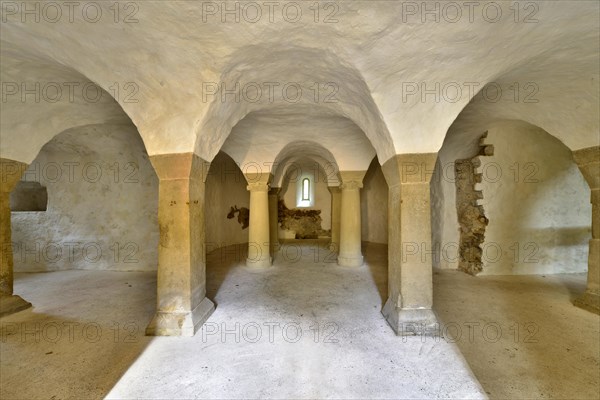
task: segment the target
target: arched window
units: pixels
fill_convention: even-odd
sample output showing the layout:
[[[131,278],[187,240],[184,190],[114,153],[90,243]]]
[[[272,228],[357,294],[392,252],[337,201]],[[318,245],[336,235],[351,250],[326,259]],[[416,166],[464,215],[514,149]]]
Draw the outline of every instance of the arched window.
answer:
[[[310,181],[308,178],[304,178],[302,181],[302,201],[310,201]]]

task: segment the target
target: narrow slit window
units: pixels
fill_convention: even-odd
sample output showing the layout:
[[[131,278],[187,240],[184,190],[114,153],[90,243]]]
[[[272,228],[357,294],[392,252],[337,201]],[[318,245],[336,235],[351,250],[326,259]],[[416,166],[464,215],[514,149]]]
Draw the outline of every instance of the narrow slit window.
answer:
[[[302,201],[310,201],[310,181],[308,178],[304,178],[302,182]]]

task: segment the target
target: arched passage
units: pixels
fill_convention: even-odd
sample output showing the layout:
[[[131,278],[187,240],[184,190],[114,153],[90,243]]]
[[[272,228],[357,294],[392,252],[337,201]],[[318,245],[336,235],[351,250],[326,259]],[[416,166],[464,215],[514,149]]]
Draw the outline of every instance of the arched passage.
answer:
[[[588,201],[589,188],[573,159],[571,150],[558,140],[536,126],[517,120],[496,120],[485,124],[486,129],[478,134],[473,131],[472,148],[465,147],[450,134],[440,152],[440,163],[435,182],[444,204],[433,210],[438,227],[440,253],[439,264],[442,268],[456,267],[470,273],[497,274],[534,274],[579,272],[587,270],[587,243],[590,232],[591,209]]]
[[[4,267],[19,272],[43,272],[73,270],[155,271],[157,263],[158,229],[156,216],[157,200],[157,179],[137,130],[131,125],[98,124],[71,128],[57,135],[44,145],[30,165],[24,164],[17,170],[12,169],[14,162],[3,161],[3,179],[14,181],[14,188],[6,200],[15,209],[2,224],[12,246],[3,248]],[[16,206],[18,202],[29,196],[28,187],[38,187],[46,193],[45,205],[37,209]],[[11,273],[2,277],[12,281]]]
[[[582,189],[571,152],[598,146],[598,58],[580,55],[578,46],[585,46],[584,42],[597,43],[598,38],[586,35],[578,45],[561,48],[561,52],[543,52],[500,70],[486,82],[459,114],[449,128],[439,152],[439,158],[432,186],[432,214],[434,242],[439,245],[433,264],[442,268],[454,268],[458,267],[460,242],[456,215],[455,160],[467,160],[465,166],[476,156],[475,162],[494,160],[496,156],[506,161],[513,156],[513,164],[500,166],[497,188],[508,176],[512,177],[512,183],[505,181],[505,188],[516,182],[521,182],[521,187],[512,187],[520,193],[530,193],[534,187],[541,190],[532,198],[538,198],[546,189],[554,196],[565,196],[566,204],[572,204],[574,192],[583,200],[587,197],[586,189]],[[585,224],[581,224],[581,212],[564,225],[580,224],[580,229],[571,230],[569,240],[559,231],[558,214],[565,215],[590,208],[575,199],[576,206],[564,211],[558,211],[557,207],[543,206],[554,200],[538,201],[539,207],[515,210],[517,214],[533,212],[517,224],[530,223],[539,227],[541,219],[555,222],[544,239],[536,234],[529,245],[526,240],[515,248],[503,250],[515,256],[514,270],[531,271],[556,261],[563,267],[547,267],[558,272],[565,268],[572,271],[578,270],[564,257],[580,257],[567,252],[581,252],[575,249],[585,236]],[[508,133],[499,140],[503,145],[512,133],[511,150],[492,155],[494,143],[482,135],[489,131],[490,136],[502,131]],[[566,175],[572,175],[579,186],[567,195],[563,192],[550,190],[554,182],[566,179]],[[522,260],[524,254],[540,253],[539,243],[556,248],[543,256],[538,263],[531,263],[525,269]],[[486,198],[477,200],[477,207],[464,210],[480,215],[482,220],[469,227],[481,230],[485,228],[485,217],[480,209]],[[480,196],[483,186],[487,185],[488,199],[492,196],[489,184],[478,182],[470,196]],[[548,213],[536,223],[531,221],[532,216],[546,207]],[[537,181],[535,176],[554,171],[544,184]],[[468,240],[483,243],[481,235],[477,233]],[[574,74],[588,78],[581,80],[568,79]],[[489,173],[494,166],[488,163],[482,167]],[[559,252],[563,254],[560,262],[556,257]],[[499,222],[490,221],[490,229]],[[483,154],[485,145],[490,155]],[[474,253],[478,258],[480,250],[475,249]],[[498,247],[489,250],[497,253]],[[493,212],[503,209],[494,207]],[[567,242],[572,245],[558,245]],[[515,131],[523,134],[515,136]],[[503,217],[506,222],[512,219]]]
[[[153,171],[148,169],[148,158],[143,141],[125,112],[110,94],[79,72],[52,59],[3,41],[1,51],[3,66],[1,71],[3,84],[2,124],[0,132],[0,152],[2,156],[2,244],[2,285],[7,295],[12,295],[12,279],[13,261],[19,270],[47,270],[76,268],[145,270],[155,268],[156,262],[152,256],[157,250],[151,245],[156,242],[155,216],[148,208],[156,205],[154,196],[136,196],[145,205],[138,208],[140,218],[133,225],[144,227],[138,231],[119,235],[128,229],[130,224],[108,223],[106,218],[128,215],[127,207],[136,207],[124,199],[137,195],[119,197],[118,193],[141,193],[152,188]],[[40,187],[47,192],[47,203],[37,211],[14,213],[16,242],[11,237],[10,197],[8,193],[16,186],[18,191],[27,185]],[[92,195],[107,202],[95,212],[85,213],[87,205],[93,210]],[[80,206],[74,206],[67,201],[60,202],[58,192],[62,195]],[[155,239],[144,238],[148,230],[154,230]],[[16,207],[19,195],[15,193],[12,201]],[[133,189],[136,178],[140,192]],[[27,123],[23,123],[23,115],[27,115]],[[19,184],[24,173],[26,181]],[[9,303],[3,300],[2,309]]]
[[[210,159],[217,153],[235,127],[241,128],[245,119],[252,114],[258,115],[265,114],[275,117],[297,117],[304,114],[305,126],[310,118],[320,117],[320,124],[326,116],[330,122],[348,120],[366,136],[382,160],[387,160],[394,152],[391,136],[386,127],[361,73],[352,64],[330,51],[300,46],[282,48],[271,44],[258,44],[241,48],[233,54],[217,81],[213,83],[207,100],[210,104],[204,119],[197,128],[196,151]],[[310,68],[299,70],[295,68],[298,63],[304,63],[310,59]],[[343,81],[338,78],[344,76]]]
[[[568,88],[570,80],[565,78],[569,58],[563,58],[551,66],[538,59],[497,78],[493,86],[504,94],[495,102],[479,93],[458,116],[448,131],[439,156],[432,183],[432,199],[433,241],[439,254],[433,259],[438,267],[434,281],[435,309],[442,324],[458,321],[494,321],[504,329],[515,321],[522,321],[520,326],[538,331],[550,331],[559,324],[577,324],[588,319],[584,312],[573,308],[571,303],[582,300],[587,309],[594,301],[594,290],[589,278],[585,294],[585,271],[593,270],[587,255],[592,253],[594,238],[589,226],[594,214],[589,204],[589,191],[594,189],[583,172],[598,163],[593,144],[597,142],[597,106],[597,93],[579,82]],[[507,373],[498,368],[480,368],[481,360],[489,358],[494,350],[488,342],[480,345],[458,346],[487,391],[499,393],[498,378]],[[550,358],[563,359],[563,353],[543,346],[528,348],[528,365],[545,366]],[[517,87],[521,90],[529,83],[540,89],[530,102],[516,101],[512,95]],[[541,380],[550,385],[565,372],[562,365],[545,370]],[[446,269],[458,268],[479,274],[476,279]],[[581,63],[582,75],[589,76],[591,64]],[[478,293],[489,300],[481,302],[464,293]],[[560,338],[561,345],[570,347],[571,337],[567,335]],[[501,337],[497,346],[505,347],[514,342]],[[482,224],[471,222],[478,217],[484,217]],[[500,379],[505,383],[510,379],[507,375]],[[588,161],[582,163],[579,154]]]
[[[157,208],[157,179],[137,130],[132,125],[114,125],[102,124],[72,128],[57,135],[46,144],[24,172],[20,183],[36,183],[47,189],[48,198],[46,210],[40,211],[20,211],[12,213],[12,238],[16,272],[49,271],[75,269],[125,271],[156,271],[158,239]]]
[[[277,224],[280,238],[310,239],[331,238],[332,220],[332,199],[329,190],[330,180],[319,162],[308,155],[303,155],[288,161],[280,167],[284,171],[278,184],[272,186],[279,189],[277,199],[279,214],[277,220],[269,222]]]

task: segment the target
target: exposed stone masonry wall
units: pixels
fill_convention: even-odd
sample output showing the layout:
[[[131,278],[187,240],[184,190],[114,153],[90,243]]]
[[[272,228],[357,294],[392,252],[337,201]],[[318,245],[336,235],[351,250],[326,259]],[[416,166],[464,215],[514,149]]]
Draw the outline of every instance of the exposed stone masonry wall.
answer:
[[[456,203],[458,218],[460,226],[459,259],[458,269],[470,274],[475,275],[483,270],[482,255],[482,246],[485,236],[485,229],[489,222],[479,201],[483,199],[483,193],[477,186],[482,180],[482,174],[476,170],[482,165],[479,157],[493,155],[493,145],[484,144],[487,132],[480,139],[480,154],[470,159],[455,160]]]

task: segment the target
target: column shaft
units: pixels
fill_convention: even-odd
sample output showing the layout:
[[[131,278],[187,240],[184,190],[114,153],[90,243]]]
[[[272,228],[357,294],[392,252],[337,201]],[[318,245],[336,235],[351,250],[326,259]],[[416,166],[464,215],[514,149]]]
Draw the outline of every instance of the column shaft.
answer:
[[[437,334],[437,320],[432,310],[432,269],[433,263],[432,254],[430,194],[430,182],[437,155],[438,154],[410,154],[398,155],[387,161],[382,168],[389,186],[388,203],[388,276],[388,299],[382,311],[388,322],[398,335]]]
[[[331,194],[331,237],[330,250],[334,252],[339,252],[340,246],[340,230],[341,208],[341,191],[340,187],[328,187]]]
[[[280,188],[273,188],[268,192],[269,200],[269,227],[270,233],[269,237],[270,247],[270,251],[271,257],[274,257],[276,251],[278,250],[279,246],[278,232],[279,228],[278,219],[278,208],[279,194]]]
[[[12,160],[0,158],[0,316],[11,314],[22,310],[31,307],[31,303],[24,300],[19,296],[13,294],[13,256],[11,226],[10,193],[17,184],[27,167],[27,164]]]
[[[575,161],[591,189],[592,219],[592,237],[589,242],[588,266],[587,287],[585,293],[574,302],[575,305],[600,315],[600,147],[597,146],[580,150],[573,152]]]
[[[157,313],[146,329],[146,334],[151,335],[176,336],[192,336],[214,311],[214,304],[205,296],[206,286],[204,209],[205,191],[204,180],[207,169],[205,162],[193,153],[150,156],[150,158],[159,178],[159,195],[158,216],[160,232],[158,255],[157,296]]]
[[[248,257],[246,261],[247,266],[257,268],[271,266],[270,245],[269,208],[268,193],[269,187],[267,183],[263,182],[253,182],[249,179],[250,182],[247,187],[250,193],[249,238]]]
[[[344,266],[360,266],[364,263],[361,249],[361,218],[360,195],[359,191],[362,186],[362,181],[346,181],[340,186],[341,190],[340,234],[340,242],[338,258],[338,264]]]

